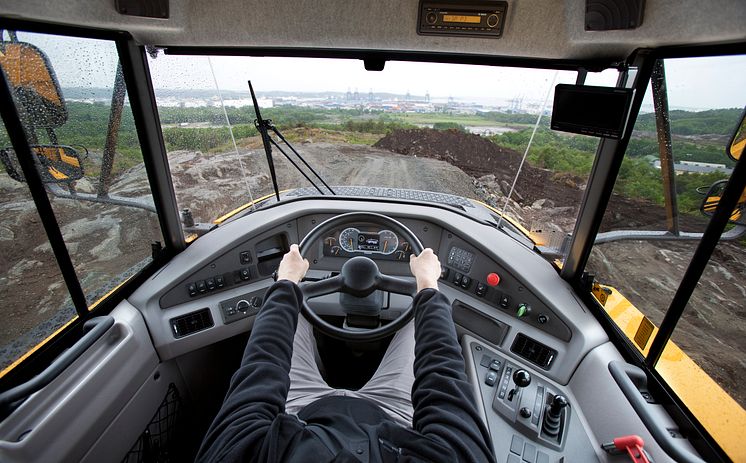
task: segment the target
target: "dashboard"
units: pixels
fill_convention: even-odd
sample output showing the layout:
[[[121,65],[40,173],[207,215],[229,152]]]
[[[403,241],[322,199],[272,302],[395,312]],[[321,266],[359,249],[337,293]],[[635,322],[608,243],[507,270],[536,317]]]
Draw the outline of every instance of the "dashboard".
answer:
[[[452,315],[462,344],[467,368],[500,460],[517,461],[561,461],[562,454],[577,462],[598,459],[592,430],[582,412],[582,398],[573,394],[571,379],[577,381],[575,373],[609,342],[604,331],[550,264],[531,249],[486,223],[478,222],[462,214],[430,206],[327,199],[306,199],[260,210],[226,224],[195,241],[132,294],[128,301],[142,313],[161,361],[173,359],[250,330],[263,301],[264,294],[273,282],[272,274],[291,243],[297,243],[315,227],[329,218],[354,210],[385,214],[408,227],[426,247],[432,248],[440,258],[442,268],[440,289],[452,303]],[[346,223],[314,243],[305,257],[311,262],[308,279],[323,279],[335,274],[350,257],[364,254],[375,261],[382,273],[411,279],[408,261],[412,246],[391,230],[366,223]],[[390,294],[385,296],[381,319],[393,319],[412,302],[409,296]],[[340,295],[333,294],[313,299],[312,308],[321,315],[340,314]],[[570,403],[556,418],[558,424],[549,434],[543,423],[558,394]],[[531,375],[533,382],[516,394],[513,375],[519,370]]]

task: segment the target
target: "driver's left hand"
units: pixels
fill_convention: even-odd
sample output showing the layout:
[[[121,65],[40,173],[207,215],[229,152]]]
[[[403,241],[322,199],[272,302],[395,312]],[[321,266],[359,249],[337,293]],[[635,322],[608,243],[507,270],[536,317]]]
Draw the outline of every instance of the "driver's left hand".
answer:
[[[277,271],[277,280],[288,280],[297,284],[303,279],[310,265],[308,260],[303,258],[299,252],[298,244],[292,244],[289,252],[284,255]]]

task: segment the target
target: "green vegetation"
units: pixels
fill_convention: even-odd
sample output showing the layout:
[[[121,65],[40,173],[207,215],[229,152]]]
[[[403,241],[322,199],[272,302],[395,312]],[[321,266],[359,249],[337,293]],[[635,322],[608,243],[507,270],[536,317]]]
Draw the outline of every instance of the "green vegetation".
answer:
[[[673,135],[692,135],[707,134],[730,135],[734,129],[742,110],[741,108],[734,108],[730,109],[719,109],[697,112],[693,112],[678,110],[669,110],[671,131]],[[646,114],[640,114],[635,125],[635,129],[644,131],[655,132],[656,130],[655,113],[648,113]]]
[[[520,130],[490,137],[493,142],[520,152],[525,151],[536,115],[483,112],[472,115],[444,113],[411,113],[397,114],[351,109],[329,109],[283,106],[263,110],[263,116],[273,121],[289,140],[323,139],[335,142],[370,144],[394,130],[414,128],[419,124],[427,124],[438,130],[457,129],[465,132],[468,125],[499,125],[512,127]],[[715,137],[695,137],[691,135],[728,135],[740,113],[740,109],[723,109],[701,112],[671,111],[674,157],[679,160],[719,163],[732,167],[734,163],[724,155],[723,141]],[[158,108],[167,150],[198,150],[208,154],[232,149],[232,142],[222,109],[215,107],[184,108],[180,107]],[[653,114],[644,114],[639,117],[617,180],[616,191],[628,197],[646,199],[659,204],[663,203],[660,171],[652,166],[648,160],[658,157],[658,143],[655,137],[655,120]],[[534,166],[582,177],[589,176],[598,142],[597,138],[567,134],[548,130],[549,118],[543,118],[527,160]],[[105,144],[110,107],[105,104],[68,102],[69,120],[55,131],[61,144],[84,146],[99,157]],[[114,170],[116,174],[143,161],[130,108],[125,106],[118,138]],[[722,173],[681,175],[676,178],[681,212],[696,213],[702,198],[695,189],[725,177]],[[259,134],[253,124],[255,116],[253,107],[226,108],[236,141],[241,145]],[[99,175],[94,163],[87,161],[86,166],[87,175]],[[9,141],[4,131],[0,131],[0,145],[8,147]],[[39,143],[48,143],[44,133]]]
[[[584,177],[589,176],[599,139],[583,136],[571,136],[552,131],[541,127],[535,135],[528,160],[532,165],[558,172],[564,172]],[[644,156],[653,156],[658,159],[658,144],[655,138],[636,138],[631,140],[621,167],[615,190],[619,194],[632,198],[645,199],[663,206],[664,200],[660,170],[652,166]],[[676,185],[679,211],[693,214],[698,213],[702,197],[695,189],[728,177],[721,173],[698,174],[698,173],[676,176]],[[697,144],[690,142],[673,141],[673,151],[676,159],[725,164],[731,167],[733,163],[724,155],[724,148],[716,142]],[[518,132],[507,133],[491,137],[492,141],[520,152],[524,151],[531,135],[532,129],[525,129]]]
[[[461,124],[454,122],[437,122],[433,124],[433,130],[449,130],[454,129],[466,133],[467,131],[465,126]]]

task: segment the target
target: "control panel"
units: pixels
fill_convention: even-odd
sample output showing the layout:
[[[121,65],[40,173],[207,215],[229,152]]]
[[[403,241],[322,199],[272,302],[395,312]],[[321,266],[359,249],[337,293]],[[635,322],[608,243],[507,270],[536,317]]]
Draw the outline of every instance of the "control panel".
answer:
[[[282,232],[267,232],[240,243],[230,250],[208,262],[196,271],[187,276],[182,282],[169,289],[159,300],[160,307],[164,309],[213,294],[221,293],[249,283],[258,279],[270,277],[279,264],[282,257],[289,249],[289,242],[296,241],[297,231],[296,221],[292,221],[284,225]],[[191,246],[199,246],[198,241]]]
[[[469,336],[465,336],[463,343],[465,352],[470,358],[473,369],[470,373],[475,381],[484,410],[498,461],[521,463],[531,462],[554,463],[570,461],[598,461],[592,445],[572,403],[571,396],[547,379]]]
[[[255,316],[259,311],[262,305],[264,295],[266,290],[263,289],[231,298],[220,302],[219,305],[224,324],[229,324],[245,318]]]
[[[571,332],[567,325],[548,308],[540,299],[530,292],[527,288],[493,260],[454,235],[446,232],[440,248],[440,255],[445,255],[441,276],[441,281],[468,292],[508,315],[531,325],[565,342],[570,340]]]

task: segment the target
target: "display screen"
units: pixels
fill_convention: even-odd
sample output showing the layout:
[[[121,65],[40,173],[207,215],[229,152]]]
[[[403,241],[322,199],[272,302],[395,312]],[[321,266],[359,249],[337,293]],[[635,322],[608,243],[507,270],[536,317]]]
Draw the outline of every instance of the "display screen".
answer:
[[[363,251],[379,251],[379,247],[380,241],[378,234],[366,234],[360,233],[358,236],[358,244],[357,249]]]
[[[443,22],[470,23],[477,24],[481,22],[481,17],[473,15],[459,15],[447,14],[443,16]]]
[[[581,134],[611,138],[620,138],[624,129],[629,105],[631,101],[633,92],[629,89],[560,84],[556,86],[554,100],[551,123],[551,129]]]

